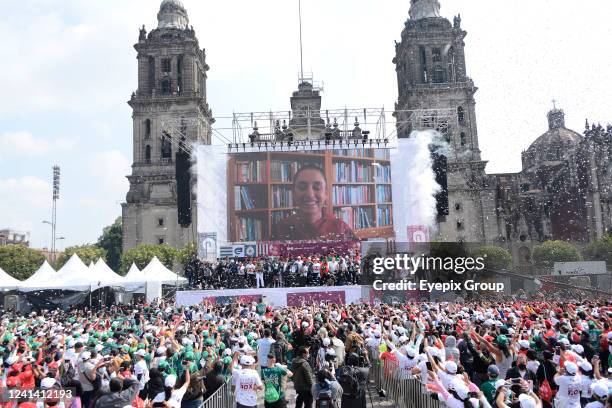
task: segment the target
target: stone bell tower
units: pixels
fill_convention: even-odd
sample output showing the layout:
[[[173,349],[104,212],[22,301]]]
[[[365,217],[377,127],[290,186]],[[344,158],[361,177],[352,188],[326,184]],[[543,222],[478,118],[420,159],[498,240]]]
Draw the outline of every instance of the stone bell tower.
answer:
[[[394,60],[398,83],[398,100],[395,106],[399,137],[409,137],[413,127],[410,122],[407,111],[431,111],[426,123],[421,123],[418,127],[433,128],[441,132],[448,144],[443,162],[448,201],[442,209],[438,206],[438,239],[450,241],[485,241],[498,235],[495,223],[494,186],[490,187],[484,171],[487,162],[481,160],[476,122],[475,101],[476,86],[467,74],[465,55],[465,39],[467,32],[462,29],[460,16],[455,16],[452,23],[440,15],[440,2],[436,0],[411,0],[409,18],[405,23],[400,42],[396,42],[396,54]],[[436,117],[436,109],[452,113],[449,118]],[[486,220],[490,215],[491,221]]]
[[[168,130],[167,123],[180,123],[181,143],[210,143],[210,125],[212,115],[207,103],[206,85],[208,66],[206,62],[205,50],[200,48],[195,32],[189,24],[187,11],[179,0],[163,0],[159,10],[157,27],[147,34],[144,25],[134,47],[137,51],[138,71],[138,86],[128,103],[133,108],[133,157],[132,174],[127,177],[131,186],[122,207],[123,233],[123,245],[124,251],[141,243],[159,244],[164,243],[180,249],[196,238],[196,219],[179,221],[178,203],[182,200],[177,192],[177,159],[180,154],[175,134]],[[196,180],[187,182],[186,194],[182,199],[190,209],[195,207],[195,196],[189,193]]]

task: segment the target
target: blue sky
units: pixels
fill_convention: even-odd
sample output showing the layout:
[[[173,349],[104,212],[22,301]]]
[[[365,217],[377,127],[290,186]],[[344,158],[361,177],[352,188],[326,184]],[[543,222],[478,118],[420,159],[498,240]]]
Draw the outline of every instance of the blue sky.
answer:
[[[50,228],[41,221],[51,217],[51,166],[56,163],[62,167],[62,183],[58,214],[58,235],[67,237],[59,247],[95,241],[103,228],[120,215],[131,164],[131,111],[126,103],[136,86],[136,54],[133,47],[142,23],[150,30],[155,26],[159,0],[26,0],[3,7],[0,22],[3,53],[0,75],[0,165],[0,226],[30,231],[33,247],[50,246]],[[479,136],[483,158],[489,161],[487,172],[516,171],[520,169],[520,152],[547,129],[546,114],[555,98],[565,111],[567,126],[581,132],[586,118],[604,123],[612,120],[609,92],[612,87],[610,41],[612,37],[612,3],[605,0],[589,0],[588,7],[569,0],[542,0],[526,2],[479,0],[442,0],[442,14],[449,18],[461,12],[463,28],[467,30],[466,47],[468,73],[480,88],[476,95]],[[183,0],[202,47],[206,49],[209,66],[208,99],[215,115],[226,116],[236,111],[287,110],[290,93],[296,88],[299,63],[297,23],[297,0],[234,0],[226,2]],[[397,95],[393,58],[394,40],[398,40],[408,14],[409,0],[368,1],[364,0],[303,0],[305,69],[314,72],[315,79],[324,81],[323,107],[392,107]]]

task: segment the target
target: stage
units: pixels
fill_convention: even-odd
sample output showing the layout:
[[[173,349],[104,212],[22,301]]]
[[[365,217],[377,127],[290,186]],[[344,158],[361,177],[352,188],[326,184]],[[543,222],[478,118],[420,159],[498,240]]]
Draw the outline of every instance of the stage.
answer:
[[[352,286],[305,287],[261,288],[222,290],[206,290],[178,291],[176,295],[176,305],[181,306],[191,306],[207,301],[213,304],[220,304],[242,302],[258,302],[263,298],[264,303],[276,307],[297,306],[328,301],[339,304],[350,304],[370,301],[371,286],[352,285]]]

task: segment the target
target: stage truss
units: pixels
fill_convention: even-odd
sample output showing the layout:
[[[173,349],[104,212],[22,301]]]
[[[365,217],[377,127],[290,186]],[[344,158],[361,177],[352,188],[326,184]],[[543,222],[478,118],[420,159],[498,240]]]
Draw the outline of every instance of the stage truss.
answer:
[[[161,121],[162,133],[160,137],[167,137],[175,150],[180,149],[192,154],[195,139],[201,143],[227,146],[228,151],[309,150],[368,147],[393,147],[399,134],[408,134],[413,130],[435,129],[449,136],[458,125],[457,112],[453,109],[428,109],[387,111],[383,108],[361,108],[357,109],[344,108],[327,110],[279,111],[235,113],[230,116],[215,117],[214,125],[200,118],[187,118],[179,116],[164,117]],[[194,139],[193,135],[204,135]]]

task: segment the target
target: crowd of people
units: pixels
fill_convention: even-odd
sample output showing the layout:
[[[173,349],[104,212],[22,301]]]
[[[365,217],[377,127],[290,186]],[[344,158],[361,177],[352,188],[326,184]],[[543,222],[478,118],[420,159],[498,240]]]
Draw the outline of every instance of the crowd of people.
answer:
[[[2,408],[59,407],[71,408],[178,407],[198,407],[227,382],[233,391],[238,408],[259,406],[282,408],[294,403],[296,408],[327,407],[365,407],[371,367],[376,368],[400,381],[422,380],[430,394],[451,408],[504,407],[611,408],[612,383],[612,301],[571,301],[562,302],[529,302],[517,300],[504,302],[369,304],[340,305],[328,303],[276,308],[261,303],[203,304],[181,308],[170,304],[115,306],[101,310],[45,311],[24,316],[12,313],[3,314],[0,321]],[[40,390],[64,390],[63,397],[36,401],[16,398],[6,400],[10,390]],[[295,389],[296,399],[286,397],[288,387]]]
[[[271,256],[241,259],[227,258],[214,262],[202,261],[196,258],[190,259],[185,268],[185,274],[191,288],[204,289],[231,289],[277,287],[320,286],[337,286],[359,284],[361,279],[361,259],[359,254],[333,254],[319,254],[312,256]]]

